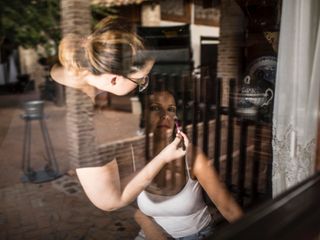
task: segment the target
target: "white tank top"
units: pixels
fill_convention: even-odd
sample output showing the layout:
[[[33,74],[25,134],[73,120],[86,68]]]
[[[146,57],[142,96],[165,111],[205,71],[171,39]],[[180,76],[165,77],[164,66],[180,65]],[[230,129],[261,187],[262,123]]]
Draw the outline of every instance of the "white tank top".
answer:
[[[173,237],[176,238],[182,237],[194,234],[198,232],[203,228],[209,224],[211,220],[211,216],[203,199],[201,186],[198,181],[189,178],[184,188],[178,193],[172,196],[163,196],[154,194],[144,191],[138,196],[137,201],[140,210],[145,214],[151,217],[169,234]]]

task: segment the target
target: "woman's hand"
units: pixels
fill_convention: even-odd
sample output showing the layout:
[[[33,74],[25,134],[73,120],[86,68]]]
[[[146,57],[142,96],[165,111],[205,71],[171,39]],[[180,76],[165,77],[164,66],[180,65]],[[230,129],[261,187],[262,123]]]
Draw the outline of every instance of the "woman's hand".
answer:
[[[181,132],[177,133],[175,138],[173,142],[172,142],[163,149],[158,155],[162,160],[163,158],[166,163],[167,163],[172,161],[178,158],[182,157],[186,154],[189,143],[189,140],[185,133]]]

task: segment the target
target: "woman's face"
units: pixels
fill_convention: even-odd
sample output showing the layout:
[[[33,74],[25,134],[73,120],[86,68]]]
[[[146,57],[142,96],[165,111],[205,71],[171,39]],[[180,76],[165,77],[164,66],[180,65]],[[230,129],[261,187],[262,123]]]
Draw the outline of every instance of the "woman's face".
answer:
[[[174,119],[176,115],[176,105],[175,101],[173,97],[169,92],[163,91],[161,92],[156,92],[152,95],[150,96],[149,107],[149,118],[150,128],[151,132],[159,131],[164,133],[168,130],[174,128]]]

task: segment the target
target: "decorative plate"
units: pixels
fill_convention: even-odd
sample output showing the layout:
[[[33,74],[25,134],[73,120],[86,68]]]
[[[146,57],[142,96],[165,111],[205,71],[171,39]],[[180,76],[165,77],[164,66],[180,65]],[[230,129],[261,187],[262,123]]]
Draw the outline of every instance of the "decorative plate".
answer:
[[[263,84],[263,82],[267,82],[273,85],[274,85],[276,76],[277,58],[273,56],[265,56],[255,59],[248,67],[248,75],[250,75],[252,80],[258,85]],[[262,87],[263,89],[263,86],[259,86]],[[267,86],[270,87],[270,86],[271,85]]]

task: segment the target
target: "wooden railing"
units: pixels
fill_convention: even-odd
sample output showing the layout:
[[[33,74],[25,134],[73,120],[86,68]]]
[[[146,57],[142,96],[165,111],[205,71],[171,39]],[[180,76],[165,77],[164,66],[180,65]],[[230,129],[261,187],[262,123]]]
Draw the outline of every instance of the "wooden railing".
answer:
[[[279,239],[284,240],[317,240],[320,236],[320,209],[319,205],[320,193],[320,173],[316,173],[316,174],[284,193],[274,199],[267,202],[250,212],[242,219],[235,223],[227,226],[222,229],[213,236],[207,239],[224,240],[237,240],[241,239],[252,240],[275,240]]]
[[[271,173],[272,165],[271,142],[271,123],[254,118],[247,118],[240,116],[236,113],[236,99],[235,99],[237,88],[235,79],[230,79],[229,84],[229,106],[221,106],[222,98],[222,83],[221,79],[213,79],[208,76],[204,76],[196,77],[188,73],[181,76],[166,74],[152,76],[152,83],[149,89],[153,91],[157,89],[168,89],[175,94],[178,105],[178,114],[181,118],[184,132],[188,126],[192,125],[192,132],[191,137],[193,145],[198,145],[199,139],[202,139],[202,149],[208,156],[211,151],[214,155],[208,157],[214,160],[214,168],[219,172],[221,179],[235,196],[239,203],[245,208],[249,208],[258,204],[263,200],[271,198]],[[208,84],[208,81],[214,81],[214,92],[206,87],[213,84]],[[207,101],[213,97],[207,97],[211,94],[215,95],[214,102]],[[214,128],[209,127],[210,120],[215,122]],[[200,133],[198,125],[202,123],[202,130]],[[146,149],[148,149],[149,144],[146,138]],[[146,158],[149,158],[147,150]],[[222,148],[227,149],[222,152]]]

